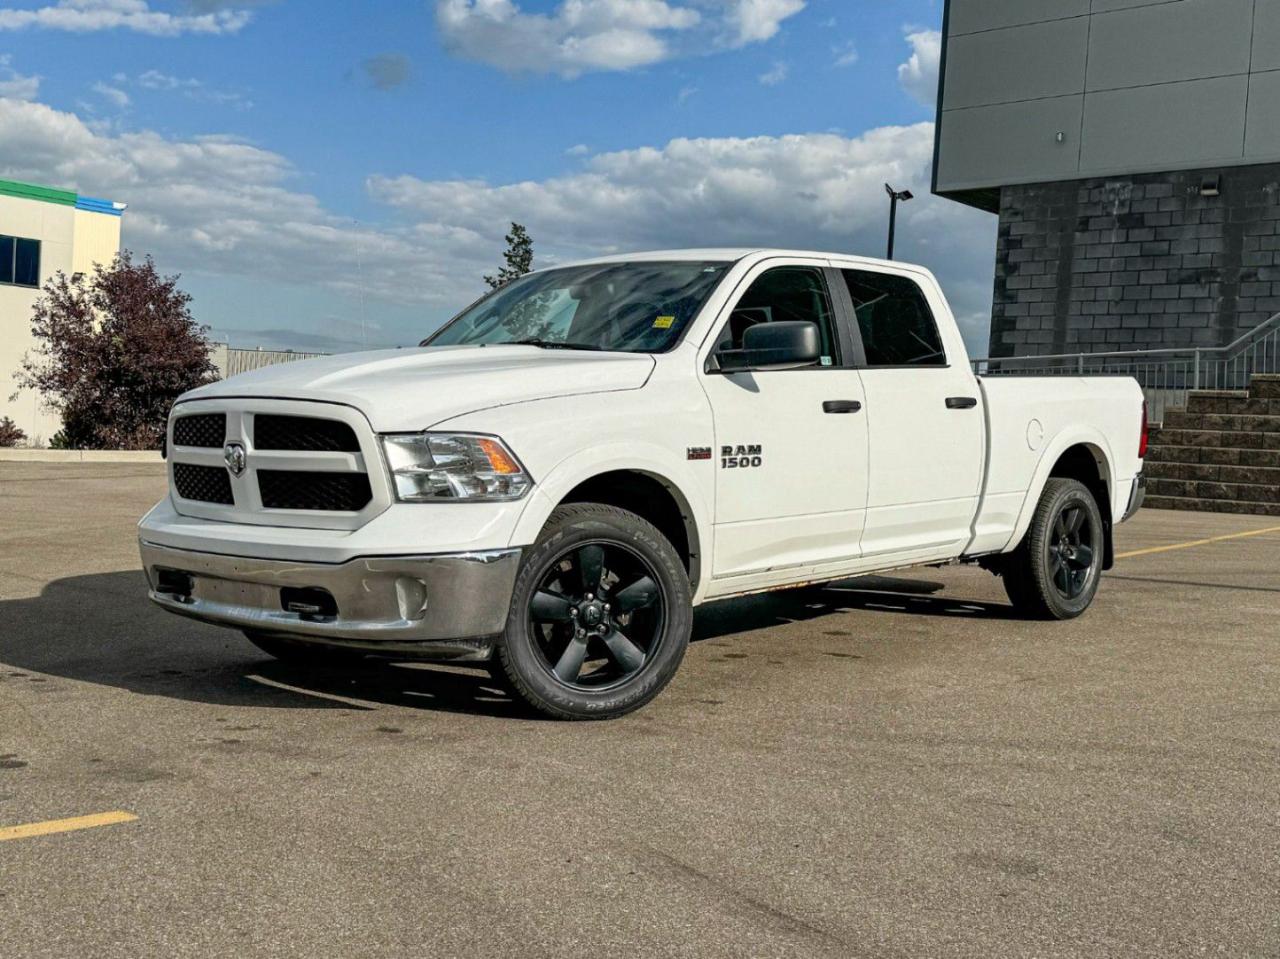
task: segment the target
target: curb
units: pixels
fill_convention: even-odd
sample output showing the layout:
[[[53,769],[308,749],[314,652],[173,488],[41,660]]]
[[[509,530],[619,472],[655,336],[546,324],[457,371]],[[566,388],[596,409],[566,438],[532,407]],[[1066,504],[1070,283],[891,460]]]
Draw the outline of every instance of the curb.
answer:
[[[96,463],[162,463],[163,459],[158,451],[98,450],[54,450],[32,449],[0,449],[0,462]]]

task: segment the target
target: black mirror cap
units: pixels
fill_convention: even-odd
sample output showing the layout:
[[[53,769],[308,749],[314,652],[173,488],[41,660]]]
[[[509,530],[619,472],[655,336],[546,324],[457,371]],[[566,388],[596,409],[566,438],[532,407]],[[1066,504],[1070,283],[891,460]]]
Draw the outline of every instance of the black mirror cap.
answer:
[[[743,336],[743,347],[738,350],[725,350],[715,354],[721,372],[765,371],[802,368],[817,363],[821,355],[821,338],[817,324],[809,321],[781,321],[759,324],[746,330]]]

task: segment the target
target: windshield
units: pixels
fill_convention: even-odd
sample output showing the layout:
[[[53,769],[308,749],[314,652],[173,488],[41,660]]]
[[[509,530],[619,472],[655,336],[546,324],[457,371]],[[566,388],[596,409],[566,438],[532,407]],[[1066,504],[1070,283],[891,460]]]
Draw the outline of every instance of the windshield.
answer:
[[[612,263],[550,270],[521,277],[479,301],[422,343],[427,346],[527,343],[552,348],[653,353],[664,352],[675,345],[728,268],[727,263],[681,261]]]

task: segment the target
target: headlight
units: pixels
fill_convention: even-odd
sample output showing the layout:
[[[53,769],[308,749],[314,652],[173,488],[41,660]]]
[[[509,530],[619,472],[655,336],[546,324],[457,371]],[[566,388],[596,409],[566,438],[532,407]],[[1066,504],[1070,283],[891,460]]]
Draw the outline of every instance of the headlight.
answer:
[[[518,500],[532,487],[532,480],[509,448],[497,437],[472,434],[421,433],[413,434],[383,435],[381,439],[394,482],[397,498],[402,502],[428,502],[458,500],[481,501]]]

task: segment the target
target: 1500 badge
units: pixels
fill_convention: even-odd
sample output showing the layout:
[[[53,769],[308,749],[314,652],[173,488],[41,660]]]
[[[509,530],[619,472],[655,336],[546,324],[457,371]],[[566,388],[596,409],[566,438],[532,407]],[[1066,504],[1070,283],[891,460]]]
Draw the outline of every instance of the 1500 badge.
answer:
[[[742,445],[734,446],[726,445],[721,447],[721,468],[729,469],[760,468],[763,462],[762,445]]]

